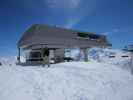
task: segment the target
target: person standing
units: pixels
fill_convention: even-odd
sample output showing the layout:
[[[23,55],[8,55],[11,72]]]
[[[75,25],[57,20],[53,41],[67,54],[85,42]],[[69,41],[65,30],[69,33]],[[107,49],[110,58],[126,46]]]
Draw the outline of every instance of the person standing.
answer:
[[[43,59],[43,66],[48,65],[48,67],[50,67],[49,56],[49,48],[45,47],[45,49],[44,47],[42,51],[43,57],[42,56]]]

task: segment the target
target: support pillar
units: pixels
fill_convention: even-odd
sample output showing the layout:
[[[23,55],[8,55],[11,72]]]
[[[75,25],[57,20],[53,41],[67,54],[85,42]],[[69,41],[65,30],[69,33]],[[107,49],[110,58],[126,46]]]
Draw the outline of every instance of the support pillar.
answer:
[[[54,56],[56,60],[56,62],[63,62],[64,60],[64,48],[60,49],[56,49],[54,52],[54,55],[56,56]]]
[[[20,57],[21,53],[20,55],[20,48],[18,48],[18,55],[17,60],[19,64],[21,62]]]
[[[133,52],[131,52],[131,74],[133,74]]]
[[[87,48],[85,48],[83,49],[84,57],[84,61],[88,61],[88,53]]]
[[[87,48],[81,48],[81,50],[83,53],[84,61],[88,61],[88,52]]]

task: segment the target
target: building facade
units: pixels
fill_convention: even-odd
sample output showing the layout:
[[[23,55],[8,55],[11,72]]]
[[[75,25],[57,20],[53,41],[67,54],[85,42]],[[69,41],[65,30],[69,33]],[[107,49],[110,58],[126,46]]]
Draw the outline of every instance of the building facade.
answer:
[[[50,59],[53,59],[55,63],[64,61],[64,55],[65,49],[72,48],[80,48],[84,53],[84,60],[87,61],[87,49],[93,47],[99,46],[100,47],[104,47],[111,46],[111,45],[108,41],[105,35],[100,35],[89,32],[82,32],[69,29],[62,28],[54,26],[50,26],[46,25],[34,24],[36,25],[33,25],[25,32],[24,33],[20,40],[19,40],[17,45],[18,49],[18,61],[20,64],[21,58],[20,60],[21,52],[22,51],[26,51],[26,62],[24,63],[28,63],[32,64],[37,63],[41,63],[42,61],[41,50],[46,47],[48,47],[50,51]]]

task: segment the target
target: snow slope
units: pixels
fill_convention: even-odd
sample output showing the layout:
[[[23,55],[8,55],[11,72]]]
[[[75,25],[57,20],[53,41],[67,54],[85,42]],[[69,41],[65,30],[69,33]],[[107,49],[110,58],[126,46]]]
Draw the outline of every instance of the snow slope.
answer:
[[[122,50],[116,49],[107,49],[97,48],[94,48],[90,49],[90,50],[88,55],[91,60],[94,60],[99,62],[106,63],[114,65],[116,65],[121,68],[125,69],[129,71],[131,66],[130,61],[130,57],[130,53]],[[114,58],[110,58],[109,56],[116,56]],[[129,56],[129,57],[121,57],[126,55],[127,56]]]
[[[15,65],[16,61],[16,58],[18,57],[11,56],[9,57],[0,57],[0,61],[2,65],[7,66],[11,66]]]
[[[127,71],[121,69],[114,65],[108,64],[100,63],[93,61],[95,62],[72,62],[66,63],[54,64],[49,68],[44,68],[41,66],[26,66],[28,67],[16,66],[17,65],[12,66],[4,65],[0,67],[0,100],[133,100],[133,76]]]

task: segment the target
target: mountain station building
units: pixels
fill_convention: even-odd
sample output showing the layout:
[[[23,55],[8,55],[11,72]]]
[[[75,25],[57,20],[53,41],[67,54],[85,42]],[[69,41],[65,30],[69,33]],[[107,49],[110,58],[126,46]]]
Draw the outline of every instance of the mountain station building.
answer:
[[[65,54],[65,49],[78,48],[83,52],[84,56],[84,60],[86,61],[88,60],[88,56],[87,52],[88,48],[97,47],[104,47],[111,46],[111,45],[108,41],[105,35],[101,35],[89,32],[85,32],[77,31],[71,29],[67,29],[55,26],[51,26],[38,24],[34,24],[36,25],[32,25],[27,31],[25,31],[23,35],[20,39],[17,44],[18,50],[18,62],[21,63],[21,53],[24,52],[25,52],[26,58],[25,64],[29,64],[27,65],[34,64],[41,64],[42,61],[41,50],[46,47],[49,48],[51,57],[52,58],[49,58],[54,60],[54,63],[63,62],[65,58],[67,59],[64,54]]]

